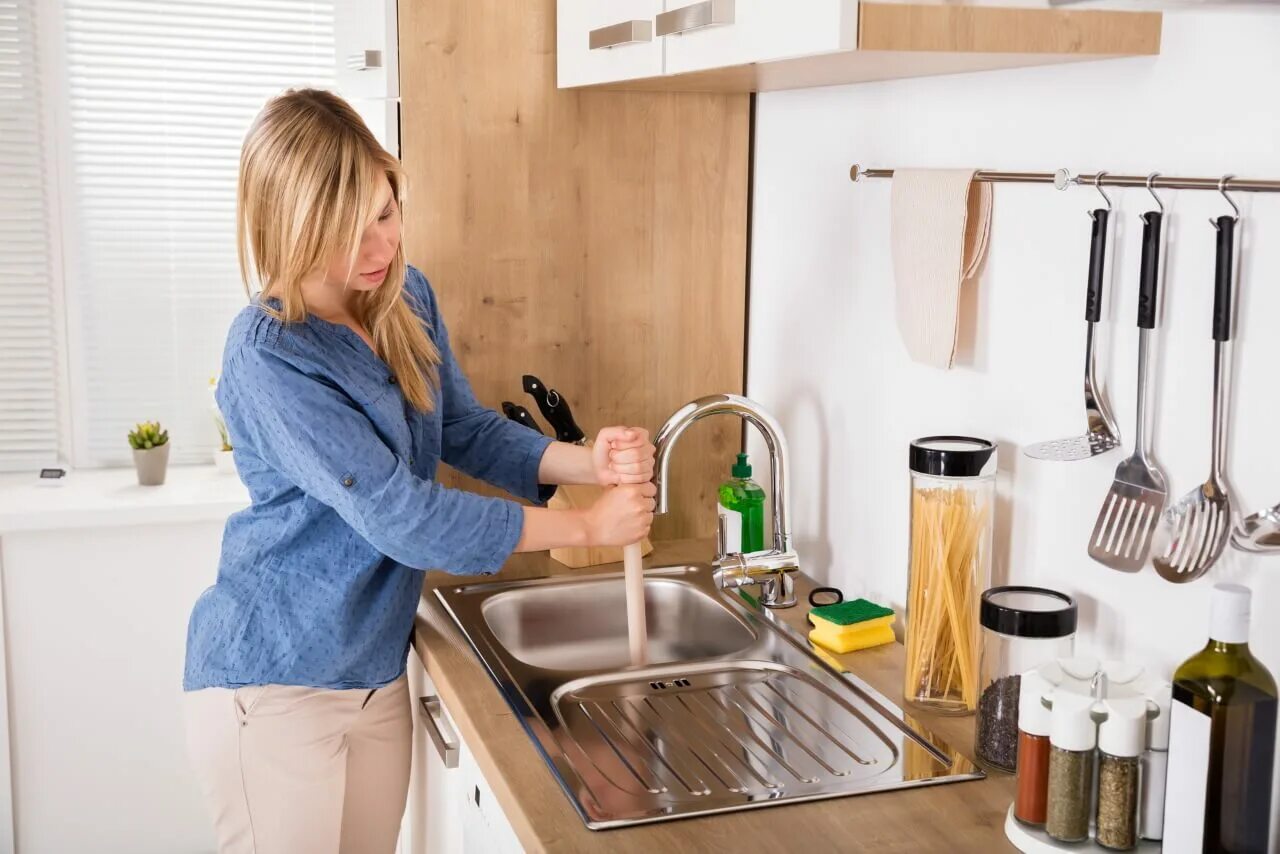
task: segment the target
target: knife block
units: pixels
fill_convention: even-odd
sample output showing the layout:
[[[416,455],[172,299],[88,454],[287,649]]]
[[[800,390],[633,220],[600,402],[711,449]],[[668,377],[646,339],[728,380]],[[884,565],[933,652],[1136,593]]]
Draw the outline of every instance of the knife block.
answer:
[[[592,547],[574,547],[551,549],[550,554],[551,558],[571,568],[580,568],[623,561],[623,548],[614,546],[594,546]],[[593,485],[561,485],[548,503],[549,507],[556,509],[584,509],[592,505],[598,498],[604,487]],[[649,539],[645,538],[640,542],[641,554],[646,556],[652,552],[653,548]]]

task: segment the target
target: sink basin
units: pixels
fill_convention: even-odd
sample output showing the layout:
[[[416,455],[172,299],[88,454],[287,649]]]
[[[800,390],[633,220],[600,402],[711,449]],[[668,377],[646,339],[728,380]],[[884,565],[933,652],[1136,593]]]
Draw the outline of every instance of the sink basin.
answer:
[[[515,582],[487,582],[436,589],[436,595],[462,631],[546,761],[550,771],[589,828],[599,830],[697,815],[982,778],[982,772],[856,676],[839,674],[811,654],[806,638],[772,613],[718,589],[710,565],[646,569],[645,592],[651,663],[634,667],[629,661],[623,578],[617,573]]]
[[[573,671],[623,668],[630,664],[625,592],[621,578],[607,581],[572,580],[550,586],[531,586],[497,593],[485,600],[481,610],[488,627],[500,645],[515,659],[538,668]],[[654,664],[686,661],[734,654],[756,639],[751,627],[698,588],[675,578],[646,579],[645,594],[649,660]]]

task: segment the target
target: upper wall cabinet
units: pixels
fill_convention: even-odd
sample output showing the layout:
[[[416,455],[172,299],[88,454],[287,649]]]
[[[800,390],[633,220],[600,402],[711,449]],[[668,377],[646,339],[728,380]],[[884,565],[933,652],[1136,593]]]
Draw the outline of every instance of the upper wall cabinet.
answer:
[[[856,46],[857,0],[804,0],[800,2],[779,2],[775,0],[667,0],[666,9],[656,20],[656,35],[662,38],[665,48],[665,74],[672,75],[753,63],[768,62],[852,49]]]
[[[663,11],[663,0],[557,0],[557,71],[559,87],[565,88],[660,76],[664,73],[663,41],[655,36],[654,21]]]
[[[558,0],[558,75],[561,88],[592,86],[620,89],[688,91],[762,91],[1160,53],[1160,13],[1013,7],[1005,0],[956,4],[807,0]]]

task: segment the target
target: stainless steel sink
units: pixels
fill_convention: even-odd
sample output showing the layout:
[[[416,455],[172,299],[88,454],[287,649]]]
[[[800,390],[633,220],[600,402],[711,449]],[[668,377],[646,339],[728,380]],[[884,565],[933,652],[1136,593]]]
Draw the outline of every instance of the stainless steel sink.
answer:
[[[807,640],[775,615],[715,586],[710,565],[647,569],[645,587],[651,663],[639,668],[629,665],[622,577],[617,573],[517,582],[492,582],[436,589],[437,596],[466,636],[589,828],[603,829],[696,815],[979,778],[983,773],[857,677],[833,671],[809,652]]]

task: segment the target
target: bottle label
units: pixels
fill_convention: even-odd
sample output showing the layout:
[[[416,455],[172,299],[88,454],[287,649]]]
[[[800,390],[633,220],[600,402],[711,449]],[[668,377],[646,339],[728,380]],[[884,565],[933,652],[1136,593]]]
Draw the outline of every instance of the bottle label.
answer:
[[[1165,854],[1201,854],[1203,842],[1209,771],[1212,718],[1178,699],[1172,703],[1163,836]]]
[[[741,513],[718,503],[718,516],[723,520],[722,524],[725,532],[725,539],[724,546],[726,554],[734,554],[743,552],[742,543],[743,517]]]

